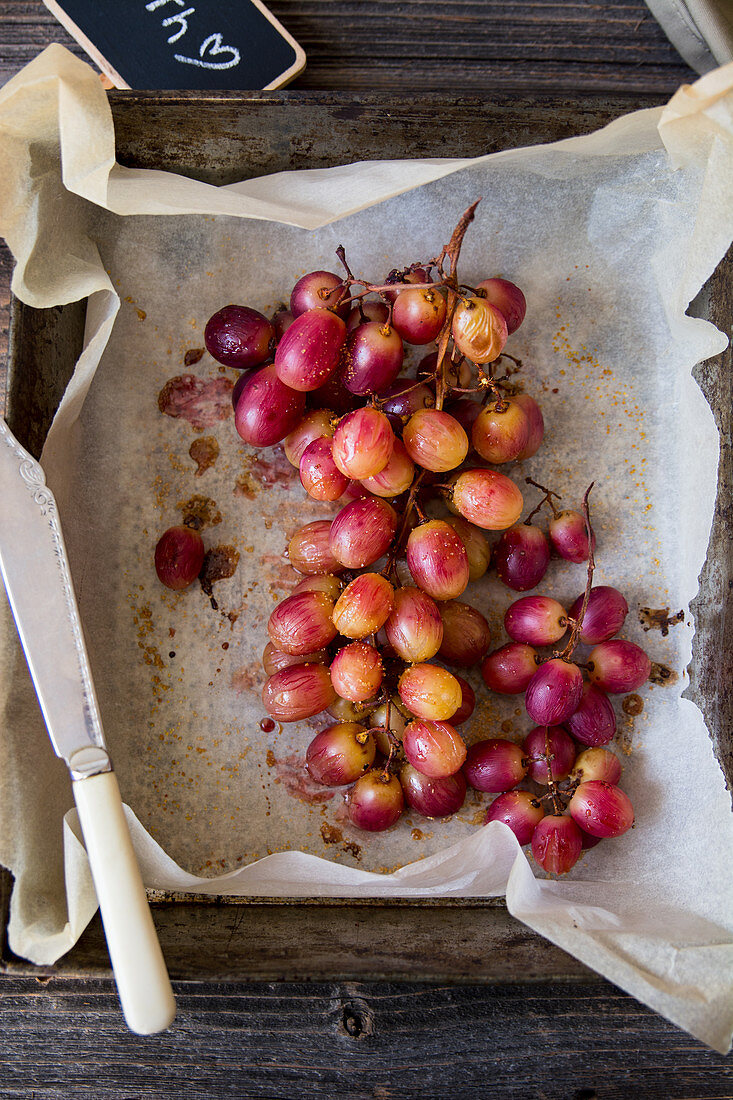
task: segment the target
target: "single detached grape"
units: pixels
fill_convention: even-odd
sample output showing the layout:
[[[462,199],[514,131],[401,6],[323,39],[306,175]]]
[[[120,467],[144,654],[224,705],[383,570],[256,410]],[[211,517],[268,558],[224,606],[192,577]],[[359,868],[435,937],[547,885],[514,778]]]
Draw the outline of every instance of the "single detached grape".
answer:
[[[262,695],[263,704],[270,716],[283,723],[299,721],[312,716],[329,707],[337,697],[332,685],[329,671],[323,664],[301,664],[282,669],[269,677],[263,688]]]
[[[628,796],[615,785],[597,780],[593,780],[580,783],[567,806],[572,818],[580,828],[594,836],[603,838],[620,836],[634,824],[634,811]]]
[[[538,725],[547,726],[558,725],[567,720],[577,708],[581,699],[583,683],[582,675],[578,666],[559,658],[555,658],[541,664],[531,679],[526,691],[525,706],[529,715]]]
[[[393,309],[393,325],[402,338],[413,345],[425,345],[437,339],[446,317],[446,301],[438,290],[416,288],[401,291],[395,299]]]
[[[331,522],[327,520],[308,523],[296,532],[288,546],[287,555],[293,568],[301,573],[311,575],[332,575],[342,572],[344,567],[334,556],[330,549]]]
[[[462,540],[446,522],[441,520],[430,520],[414,529],[408,537],[406,554],[407,564],[418,586],[435,600],[446,600],[456,598],[466,589],[469,578],[468,557]]]
[[[403,747],[407,760],[422,774],[430,777],[439,778],[454,775],[462,766],[466,758],[466,747],[459,733],[446,721],[415,719],[406,725],[403,736]]]
[[[651,663],[646,653],[638,646],[631,642],[621,639],[612,639],[596,646],[591,652],[588,659],[589,678],[599,688],[612,694],[621,694],[635,691],[648,679],[651,671]]]
[[[332,662],[330,671],[333,685],[338,695],[353,702],[363,702],[371,699],[378,693],[383,677],[383,666],[381,656],[375,647],[363,641],[355,641],[338,651]]]
[[[541,596],[527,596],[513,602],[507,610],[504,617],[504,626],[507,633],[513,640],[536,646],[551,645],[558,641],[567,631],[567,613],[559,602],[549,597]]]
[[[476,289],[483,292],[487,300],[500,311],[506,321],[508,334],[515,332],[524,319],[526,312],[526,300],[522,291],[513,283],[507,280],[499,278],[491,278],[479,282]]]
[[[490,653],[486,658],[482,667],[482,675],[489,690],[502,694],[518,694],[524,692],[538,669],[538,656],[535,649],[527,644],[517,643],[509,643]]]
[[[593,746],[605,745],[613,739],[616,731],[616,719],[614,709],[607,695],[593,683],[587,681],[583,686],[582,696],[577,708],[571,715],[564,720],[569,731],[577,741],[584,745]]]
[[[395,438],[389,421],[384,414],[373,408],[367,407],[351,412],[341,420],[334,434],[333,449],[334,461],[343,474],[350,478],[359,479],[373,476],[381,472],[387,464],[392,453]]]
[[[335,637],[337,632],[331,618],[334,608],[333,601],[322,592],[305,592],[285,598],[272,612],[268,624],[268,633],[272,642],[280,651],[296,655],[309,653],[327,646]]]
[[[453,675],[439,666],[428,663],[420,663],[412,666],[405,671],[400,678],[398,686],[400,697],[412,714],[419,718],[434,720],[450,719],[462,703],[462,693],[460,685]]]
[[[395,596],[392,586],[382,575],[374,573],[363,573],[356,577],[346,587],[337,601],[333,611],[333,622],[339,633],[346,637],[357,639],[362,639],[376,632],[385,624],[393,609]]]
[[[204,333],[204,342],[207,349],[214,359],[227,366],[242,369],[259,366],[266,361],[270,353],[270,347],[275,338],[275,332],[270,321],[259,312],[246,306],[229,305],[216,312],[207,322]]]
[[[510,479],[497,471],[479,468],[463,471],[453,483],[451,498],[460,515],[480,528],[492,530],[502,530],[516,523],[523,509],[523,497],[517,485]]]
[[[322,438],[332,438],[334,431],[333,422],[333,414],[330,410],[321,408],[307,412],[301,421],[283,441],[283,447],[287,460],[298,470],[303,451],[314,441]]]
[[[472,442],[475,449],[486,461],[497,464],[515,460],[528,446],[530,435],[530,419],[520,404],[511,400],[489,403],[477,417],[472,427]]]
[[[582,832],[570,817],[557,815],[548,815],[541,820],[534,830],[531,843],[533,857],[540,867],[547,872],[560,874],[567,873],[577,861],[582,851]]]
[[[435,409],[423,409],[415,412],[405,426],[403,432],[403,441],[408,454],[415,463],[425,469],[435,472],[445,472],[456,468],[464,459],[468,451],[468,437],[458,421],[448,413]]]
[[[399,819],[404,807],[404,798],[401,785],[398,778],[382,771],[373,770],[368,772],[357,781],[349,793],[347,806],[348,818],[353,825],[366,831],[382,831],[392,826]]]
[[[544,534],[537,526],[525,524],[518,524],[504,531],[496,545],[494,553],[497,573],[504,584],[516,591],[526,591],[533,588],[541,582],[547,570],[550,559],[550,549]]]
[[[295,318],[313,309],[336,310],[343,319],[347,316],[351,308],[350,303],[341,301],[346,297],[346,291],[341,278],[337,274],[326,271],[315,271],[302,276],[296,283],[291,294],[290,303],[290,311]]]
[[[297,664],[312,663],[326,664],[330,657],[326,649],[321,649],[312,653],[297,655],[286,653],[276,648],[272,642],[268,642],[263,652],[262,665],[268,677],[280,670]]]
[[[337,723],[323,730],[311,741],[306,753],[306,767],[315,781],[328,786],[337,786],[352,783],[365,773],[373,764],[376,753],[376,747],[374,739],[364,727],[356,723]]]
[[[425,776],[410,764],[406,763],[401,768],[399,777],[407,805],[421,815],[430,818],[440,818],[450,816],[459,810],[465,801],[466,789],[466,781],[461,770],[450,776],[439,778]]]
[[[619,632],[628,613],[628,605],[622,594],[616,589],[610,586],[596,586],[591,589],[579,637],[581,642],[592,645],[607,641]],[[580,596],[573,604],[569,611],[570,618],[576,619],[580,615],[584,596]]]
[[[199,532],[182,524],[166,530],[157,543],[154,556],[155,567],[158,578],[164,586],[175,591],[183,590],[195,581],[201,570],[205,554],[203,539]]]
[[[621,764],[617,756],[607,749],[601,747],[587,748],[578,755],[570,775],[571,780],[582,782],[595,780],[611,784],[617,784],[620,778],[622,770]]]
[[[444,601],[440,606],[440,613],[443,624],[443,637],[439,651],[439,655],[446,663],[466,667],[470,667],[481,661],[488,651],[491,639],[489,625],[485,618],[477,609],[458,601]]]
[[[510,790],[498,795],[491,804],[487,812],[485,820],[487,824],[491,821],[500,821],[507,825],[515,835],[520,845],[526,845],[531,841],[535,828],[546,814],[540,803],[530,792],[521,790]]]
[[[404,349],[399,333],[392,326],[376,321],[368,321],[354,329],[347,338],[342,357],[342,375],[344,383],[351,392],[358,395],[381,394],[395,381],[403,365]]]
[[[388,550],[395,533],[397,518],[393,508],[383,500],[376,498],[355,501],[345,506],[331,523],[330,548],[333,555],[344,567],[351,569],[362,568],[373,563]]]
[[[501,313],[485,299],[472,296],[461,301],[455,311],[452,323],[452,333],[455,345],[459,352],[473,362],[481,364],[493,361],[499,356],[506,342],[508,334],[506,321]]]
[[[477,790],[492,793],[498,793],[510,790],[523,780],[527,773],[527,763],[523,749],[517,744],[506,739],[485,739],[477,742],[468,749],[464,769],[464,773],[469,784]]]
[[[589,554],[589,542],[583,515],[575,510],[565,510],[550,521],[548,529],[549,537],[553,547],[560,557],[576,563],[587,561]]]
[[[456,532],[463,543],[467,554],[469,566],[469,581],[475,581],[481,578],[487,571],[491,557],[491,549],[487,539],[480,530],[459,516],[446,517],[445,522]]]
[[[523,743],[524,754],[529,760],[529,777],[539,784],[547,785],[550,780],[557,781],[565,779],[570,773],[576,758],[576,750],[572,739],[560,725],[549,727],[535,727],[526,737]]]
[[[278,376],[274,364],[260,369],[249,379],[238,401],[235,413],[235,428],[242,439],[250,445],[260,447],[270,446],[285,438],[303,418],[305,407],[305,395],[284,384]]]
[[[385,623],[385,632],[389,643],[401,659],[410,664],[427,661],[439,651],[443,635],[443,624],[438,606],[432,598],[419,588],[407,586],[395,590],[393,610]]]

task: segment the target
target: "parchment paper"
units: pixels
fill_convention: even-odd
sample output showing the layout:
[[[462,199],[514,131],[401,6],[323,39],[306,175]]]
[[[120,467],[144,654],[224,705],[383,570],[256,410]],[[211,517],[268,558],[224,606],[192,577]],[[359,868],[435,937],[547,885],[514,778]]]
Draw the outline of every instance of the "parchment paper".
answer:
[[[711,412],[690,375],[695,363],[725,348],[725,336],[684,312],[733,238],[733,65],[679,91],[665,109],[637,112],[588,137],[466,161],[404,161],[284,174],[219,189],[163,173],[117,167],[108,104],[92,71],[59,47],[50,47],[0,92],[0,226],[18,260],[13,289],[26,302],[41,307],[90,296],[85,347],[45,445],[43,463],[60,507],[105,725],[146,884],[153,888],[267,896],[501,896],[515,916],[711,1046],[725,1051],[733,1028],[730,800],[699,710],[682,697],[694,629],[688,609],[705,556],[716,489],[718,439]],[[622,784],[637,808],[635,829],[586,853],[570,875],[556,881],[537,876],[509,830],[499,824],[478,828],[488,799],[477,796],[449,823],[406,817],[393,831],[367,839],[343,822],[339,798],[309,803],[296,766],[313,732],[306,723],[263,734],[257,691],[266,615],[292,582],[280,559],[287,531],[328,511],[307,501],[274,456],[257,456],[239,443],[229,418],[202,429],[220,444],[219,460],[198,479],[187,449],[198,434],[188,422],[160,415],[157,392],[174,375],[226,379],[208,356],[185,368],[184,352],[203,345],[203,325],[212,311],[233,299],[271,310],[303,270],[332,266],[340,242],[360,272],[374,276],[440,249],[461,211],[480,194],[482,202],[463,249],[463,279],[502,273],[521,284],[530,303],[526,322],[506,348],[525,360],[525,388],[542,403],[549,431],[538,456],[511,472],[553,482],[571,507],[592,478],[599,544],[597,582],[621,586],[632,609],[624,632],[675,673],[673,685],[643,688],[644,710],[634,721],[619,709],[619,751],[629,748]],[[12,950],[37,962],[51,962],[75,943],[96,905],[65,768],[51,754],[13,628],[6,618],[0,655],[3,738],[0,744],[0,859],[16,876],[9,933]],[[194,492],[214,499],[222,516],[206,540],[236,545],[241,559],[234,577],[216,585],[217,613],[198,590],[178,596],[160,590],[152,568],[152,546]],[[530,724],[515,699],[487,698],[484,689],[466,740],[493,735],[522,736]],[[494,581],[472,585],[465,597],[486,612],[501,644],[501,617],[512,596]],[[583,589],[584,568],[554,563],[541,589],[569,601]],[[642,632],[637,612],[641,605],[686,611],[667,636]]]

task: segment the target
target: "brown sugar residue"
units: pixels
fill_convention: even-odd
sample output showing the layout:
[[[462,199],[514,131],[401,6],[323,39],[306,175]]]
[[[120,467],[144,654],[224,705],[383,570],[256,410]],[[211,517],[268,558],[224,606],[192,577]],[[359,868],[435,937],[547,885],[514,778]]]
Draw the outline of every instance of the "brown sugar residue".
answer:
[[[139,320],[144,321],[147,315],[145,311],[141,309],[136,307],[136,312]]]
[[[358,861],[361,857],[361,847],[355,842],[351,841],[343,844],[342,849],[345,853],[350,854]]]
[[[651,668],[649,679],[651,683],[661,686],[667,686],[676,682],[679,678],[678,673],[661,664],[653,662]]]
[[[168,379],[158,396],[158,406],[162,414],[175,418],[187,419],[193,428],[200,431],[230,417],[232,411],[231,402],[231,392],[234,384],[225,377],[202,379],[189,373]]]
[[[635,693],[631,693],[622,699],[622,709],[626,715],[633,717],[640,715],[644,708],[644,703],[641,697]]]
[[[185,351],[183,362],[185,366],[189,367],[194,365],[200,361],[204,354],[205,350],[204,348],[191,348]]]
[[[204,436],[195,439],[191,444],[189,450],[189,454],[191,458],[197,465],[195,476],[200,477],[203,473],[214,465],[219,455],[220,451],[219,444],[215,437],[211,436]]]
[[[338,827],[330,825],[327,821],[321,825],[320,832],[323,840],[325,844],[333,844],[341,842],[343,839],[343,835],[341,831]]]
[[[644,630],[648,631],[652,629],[659,629],[663,637],[668,635],[670,626],[675,625],[684,621],[684,609],[671,615],[669,607],[658,609],[654,609],[646,607],[641,607],[639,613],[639,620]]]
[[[418,828],[413,828],[411,831],[411,836],[412,840],[417,841],[421,841],[424,837],[424,833]]]
[[[222,515],[216,503],[212,498],[201,495],[193,495],[187,500],[178,502],[177,507],[181,512],[184,524],[198,531],[202,531],[209,527],[222,523]]]
[[[263,678],[263,674],[250,666],[244,666],[233,673],[230,680],[230,687],[239,694],[247,692],[254,692],[259,694]]]
[[[276,766],[277,762],[274,752],[268,748],[266,756],[266,762],[268,767],[272,767]]]
[[[247,471],[245,471],[238,475],[235,481],[235,486],[233,490],[233,495],[243,497],[249,500],[254,500],[257,495],[258,489],[258,485]]]
[[[212,585],[220,580],[229,578],[235,573],[240,557],[239,552],[233,547],[226,544],[211,548],[206,552],[199,578],[202,589],[209,598],[213,609],[218,611],[218,604],[213,595]]]
[[[291,754],[283,758],[274,758],[276,771],[276,777],[275,782],[282,785],[291,796],[307,804],[316,804],[331,800],[336,792],[332,789],[326,789],[313,781],[305,766],[305,759],[295,754]]]

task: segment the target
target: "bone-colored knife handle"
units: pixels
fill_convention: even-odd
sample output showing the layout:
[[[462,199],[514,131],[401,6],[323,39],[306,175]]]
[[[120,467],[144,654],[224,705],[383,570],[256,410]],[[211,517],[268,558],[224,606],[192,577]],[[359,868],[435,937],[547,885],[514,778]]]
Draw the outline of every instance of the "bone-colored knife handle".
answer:
[[[175,1001],[132,845],[118,785],[113,771],[74,780],[73,788],[121,1004],[127,1024],[132,1031],[142,1035],[154,1034],[168,1028],[175,1016]]]

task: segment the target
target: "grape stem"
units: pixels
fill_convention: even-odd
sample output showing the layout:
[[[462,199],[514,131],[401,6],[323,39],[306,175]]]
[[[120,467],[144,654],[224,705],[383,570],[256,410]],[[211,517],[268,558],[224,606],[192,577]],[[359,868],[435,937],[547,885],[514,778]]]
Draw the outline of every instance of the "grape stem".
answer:
[[[594,486],[594,481],[587,489],[584,495],[582,508],[584,517],[589,546],[589,552],[586,585],[582,605],[573,625],[567,645],[559,657],[564,660],[568,660],[577,646],[589,600],[592,587],[593,575],[595,566],[593,545],[594,541],[594,534],[590,519],[589,504],[589,495]]]
[[[451,334],[453,318],[460,298],[456,276],[457,265],[465,233],[474,217],[476,208],[481,200],[479,199],[464,212],[455,228],[448,245],[444,247],[436,263],[438,270],[443,274],[443,261],[448,260],[450,267],[450,275],[443,275],[443,282],[447,289],[447,302],[446,319],[440,335],[437,354],[436,409],[442,410],[446,393],[445,360]]]
[[[550,751],[549,731],[549,727],[545,726],[545,752],[544,757],[547,765],[548,781],[548,790],[552,799],[555,814],[560,814],[563,808],[554,778],[552,768],[552,761],[555,755]]]
[[[541,509],[547,503],[552,510],[554,518],[557,518],[559,514],[552,498],[559,500],[562,499],[561,495],[545,487],[530,477],[526,477],[525,482],[541,490],[545,495],[538,505],[532,511],[524,522],[528,525],[532,519]]]

